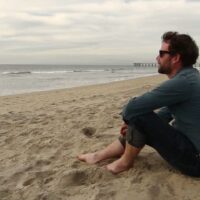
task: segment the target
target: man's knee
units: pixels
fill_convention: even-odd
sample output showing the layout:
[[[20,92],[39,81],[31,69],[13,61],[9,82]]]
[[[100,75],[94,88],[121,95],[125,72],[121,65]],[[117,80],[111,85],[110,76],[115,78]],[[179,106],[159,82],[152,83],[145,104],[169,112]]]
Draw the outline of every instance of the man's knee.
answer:
[[[135,147],[140,148],[144,146],[146,142],[146,136],[138,130],[137,129],[134,125],[130,125],[132,126],[128,126],[128,128],[126,136],[126,141],[131,145]]]

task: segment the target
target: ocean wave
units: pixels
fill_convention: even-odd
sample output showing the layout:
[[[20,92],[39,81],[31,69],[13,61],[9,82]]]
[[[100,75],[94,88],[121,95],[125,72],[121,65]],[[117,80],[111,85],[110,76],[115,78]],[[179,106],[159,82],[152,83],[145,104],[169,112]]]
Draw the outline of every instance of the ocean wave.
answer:
[[[21,69],[21,70],[11,70],[0,72],[3,75],[24,75],[41,74],[59,74],[76,73],[86,73],[90,74],[97,73],[104,73],[102,72],[111,73],[134,73],[132,72],[139,73],[147,73],[154,72],[155,70],[155,68],[150,68],[146,69],[140,68],[139,69],[133,68],[128,68],[130,69],[124,68],[113,68],[95,69],[90,69],[92,68],[87,69],[81,68],[83,69],[76,68],[78,69],[69,69],[65,70],[65,69],[43,70],[38,70],[34,69],[28,70]]]
[[[25,74],[30,74],[33,72],[29,71],[13,71],[9,72],[2,72],[3,75],[11,75],[14,74],[12,75]]]
[[[20,75],[35,74],[57,74],[72,73],[83,73],[81,72],[92,73],[97,72],[97,73],[99,72],[110,71],[112,70],[102,69],[75,69],[73,70],[63,70],[57,71],[59,70],[55,71],[6,71],[2,72],[2,75]]]
[[[32,71],[32,74],[60,74],[67,73],[71,73],[74,71],[72,70],[69,70],[65,71]]]
[[[109,70],[103,69],[76,69],[78,70],[73,70],[73,72],[102,72],[107,71]]]

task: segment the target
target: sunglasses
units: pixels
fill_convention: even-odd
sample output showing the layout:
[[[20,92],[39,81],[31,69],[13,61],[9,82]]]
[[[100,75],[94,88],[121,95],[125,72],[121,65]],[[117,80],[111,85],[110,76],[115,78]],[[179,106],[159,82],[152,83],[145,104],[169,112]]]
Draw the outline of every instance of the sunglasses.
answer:
[[[162,57],[166,54],[173,55],[174,53],[170,51],[168,51],[160,50],[159,52],[159,56]]]

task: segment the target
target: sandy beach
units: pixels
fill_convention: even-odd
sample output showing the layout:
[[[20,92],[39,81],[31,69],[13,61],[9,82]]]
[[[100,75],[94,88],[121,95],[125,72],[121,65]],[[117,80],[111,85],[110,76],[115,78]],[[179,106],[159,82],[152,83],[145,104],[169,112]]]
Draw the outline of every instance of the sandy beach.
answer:
[[[130,200],[134,199],[141,200],[200,200],[199,190],[200,188],[200,179],[186,176],[175,170],[169,165],[151,148],[146,146],[136,160],[134,167],[129,170],[118,175],[114,175],[107,171],[104,166],[113,160],[109,160],[93,165],[89,165],[76,159],[78,154],[98,150],[110,143],[118,137],[121,124],[122,124],[120,113],[123,107],[131,97],[139,95],[151,89],[167,78],[160,75],[98,85],[87,86],[68,89],[17,95],[5,96],[0,97],[0,200],[126,200]]]

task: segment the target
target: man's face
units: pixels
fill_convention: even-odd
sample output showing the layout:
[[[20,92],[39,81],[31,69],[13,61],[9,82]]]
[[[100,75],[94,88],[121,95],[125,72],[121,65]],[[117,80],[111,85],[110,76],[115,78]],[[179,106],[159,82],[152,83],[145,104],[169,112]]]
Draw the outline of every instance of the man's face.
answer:
[[[159,55],[156,58],[157,61],[159,66],[158,68],[158,72],[162,74],[166,74],[167,75],[171,74],[173,68],[172,65],[172,57],[169,52],[169,44],[165,42],[162,42],[162,43]]]

